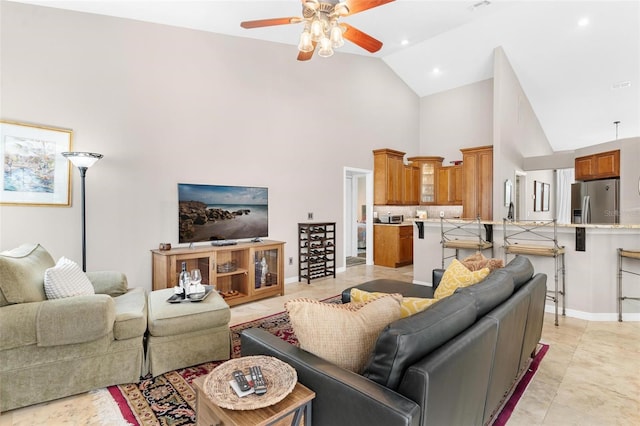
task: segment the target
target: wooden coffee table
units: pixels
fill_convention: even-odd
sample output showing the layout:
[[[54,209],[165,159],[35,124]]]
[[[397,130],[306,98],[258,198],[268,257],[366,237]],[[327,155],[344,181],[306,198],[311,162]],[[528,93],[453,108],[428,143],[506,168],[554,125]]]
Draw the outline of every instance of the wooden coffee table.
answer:
[[[204,382],[207,376],[202,376],[194,380],[193,384],[196,390],[196,405],[197,425],[236,426],[253,425],[257,426],[278,425],[299,425],[303,416],[305,426],[311,426],[311,410],[312,400],[316,394],[298,382],[291,393],[279,402],[271,406],[250,410],[233,410],[219,407],[208,397],[204,389]]]

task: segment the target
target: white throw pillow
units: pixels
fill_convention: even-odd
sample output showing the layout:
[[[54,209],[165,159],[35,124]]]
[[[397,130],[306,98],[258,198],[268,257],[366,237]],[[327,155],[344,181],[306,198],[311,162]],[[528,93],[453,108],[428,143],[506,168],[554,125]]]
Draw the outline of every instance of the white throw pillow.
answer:
[[[55,299],[83,295],[91,295],[95,294],[93,286],[88,278],[78,264],[62,256],[58,261],[55,267],[46,269],[44,276],[44,285],[45,293],[48,299]]]

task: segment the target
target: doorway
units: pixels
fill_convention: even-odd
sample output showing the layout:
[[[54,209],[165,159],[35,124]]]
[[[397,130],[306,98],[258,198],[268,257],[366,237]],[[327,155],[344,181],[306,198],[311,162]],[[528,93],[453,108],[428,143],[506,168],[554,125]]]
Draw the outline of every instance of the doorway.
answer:
[[[373,172],[369,170],[345,167],[344,172],[344,232],[343,237],[344,245],[343,250],[345,267],[364,263],[373,266]]]
[[[514,215],[514,219],[516,222],[526,220],[526,173],[516,170],[515,173],[514,196],[514,205],[515,209]]]

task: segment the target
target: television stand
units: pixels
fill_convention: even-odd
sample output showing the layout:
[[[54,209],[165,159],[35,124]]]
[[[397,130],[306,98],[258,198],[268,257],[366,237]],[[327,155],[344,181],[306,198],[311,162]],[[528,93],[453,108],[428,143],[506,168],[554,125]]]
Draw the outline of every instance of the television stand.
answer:
[[[186,263],[187,270],[200,269],[202,276],[202,285],[213,285],[228,305],[232,306],[265,298],[284,294],[284,242],[268,240],[264,240],[258,243],[244,242],[228,246],[217,246],[207,245],[190,248],[173,248],[169,250],[152,250],[152,289],[156,290],[173,287],[177,285],[182,263]],[[266,275],[262,263],[263,259],[266,263]],[[227,242],[229,240],[219,240],[214,243]]]
[[[229,240],[215,240],[217,241],[212,241],[211,244],[213,246],[226,246],[237,245],[237,241]]]

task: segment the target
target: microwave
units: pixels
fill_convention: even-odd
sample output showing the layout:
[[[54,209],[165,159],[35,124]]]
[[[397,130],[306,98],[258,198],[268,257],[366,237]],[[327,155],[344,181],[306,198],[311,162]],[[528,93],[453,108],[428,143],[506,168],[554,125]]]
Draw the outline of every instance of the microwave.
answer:
[[[403,215],[384,215],[380,217],[380,222],[383,223],[394,224],[398,224],[402,223],[404,219]]]

